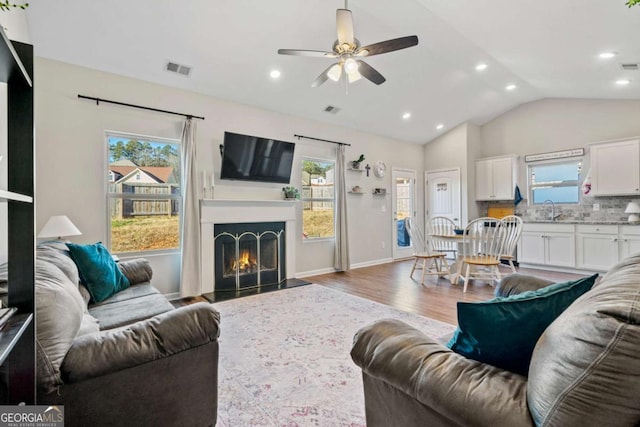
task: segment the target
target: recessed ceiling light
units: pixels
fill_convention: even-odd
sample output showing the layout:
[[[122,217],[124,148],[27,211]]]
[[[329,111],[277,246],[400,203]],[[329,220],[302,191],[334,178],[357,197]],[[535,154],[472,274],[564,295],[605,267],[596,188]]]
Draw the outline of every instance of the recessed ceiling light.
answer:
[[[620,79],[615,82],[615,83],[620,86],[624,86],[630,84],[631,80],[627,79]]]
[[[489,66],[485,63],[480,63],[475,66],[476,71],[482,71],[484,70]]]
[[[403,114],[402,117],[404,120],[408,120],[411,116],[411,113],[407,112]]]
[[[270,73],[270,77],[274,79],[278,79],[281,75],[281,72],[278,70],[272,70]]]
[[[441,123],[437,125],[436,128],[438,130],[440,130],[444,128],[444,124]]]
[[[603,52],[599,54],[599,57],[602,59],[610,59],[616,56],[618,54],[615,52]]]
[[[511,91],[515,90],[517,87],[518,86],[514,84],[510,84],[505,87],[506,90]]]

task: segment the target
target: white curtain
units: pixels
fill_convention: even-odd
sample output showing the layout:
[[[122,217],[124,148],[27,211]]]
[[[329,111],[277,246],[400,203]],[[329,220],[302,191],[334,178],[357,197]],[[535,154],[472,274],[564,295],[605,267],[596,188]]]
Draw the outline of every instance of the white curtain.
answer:
[[[181,264],[180,293],[181,297],[197,296],[202,293],[200,274],[201,245],[200,240],[200,217],[197,172],[195,167],[196,161],[196,124],[193,118],[189,117],[185,121],[182,135],[181,148],[182,155],[181,166],[182,215],[181,220]]]
[[[337,271],[346,271],[350,269],[347,218],[347,195],[345,177],[346,162],[345,157],[345,146],[341,144],[337,146],[336,173],[334,192],[336,192],[336,213],[335,217],[336,225],[336,229],[334,267]]]

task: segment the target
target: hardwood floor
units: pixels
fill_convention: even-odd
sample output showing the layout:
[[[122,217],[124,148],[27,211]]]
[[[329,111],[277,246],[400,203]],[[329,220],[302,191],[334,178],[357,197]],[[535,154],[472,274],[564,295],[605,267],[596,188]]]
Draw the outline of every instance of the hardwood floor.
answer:
[[[493,298],[494,288],[482,281],[471,281],[465,294],[462,290],[462,285],[453,285],[445,278],[427,277],[424,285],[420,285],[418,280],[408,277],[414,260],[404,260],[391,263],[356,269],[346,272],[332,273],[304,278],[310,282],[381,303],[409,312],[436,319],[453,325],[457,325],[457,315],[456,302],[461,301],[484,301]],[[523,274],[530,274],[559,282],[583,277],[580,275],[542,270],[521,268],[517,270]],[[172,301],[175,307],[208,301],[202,296]],[[510,271],[506,266],[501,266],[501,273],[508,275]],[[413,275],[419,278],[419,272]]]
[[[333,273],[304,278],[311,282],[385,304],[399,309],[439,320],[451,324],[457,325],[457,315],[456,302],[461,301],[484,301],[493,298],[494,288],[482,281],[471,281],[465,294],[462,290],[462,285],[451,285],[448,279],[432,276],[425,279],[425,285],[419,285],[419,273],[413,274],[418,280],[408,277],[414,260],[405,260],[376,266],[355,269],[347,272]],[[583,277],[579,275],[523,268],[518,271],[523,274],[530,274],[559,282]],[[511,271],[506,267],[500,266],[501,273],[507,274]]]

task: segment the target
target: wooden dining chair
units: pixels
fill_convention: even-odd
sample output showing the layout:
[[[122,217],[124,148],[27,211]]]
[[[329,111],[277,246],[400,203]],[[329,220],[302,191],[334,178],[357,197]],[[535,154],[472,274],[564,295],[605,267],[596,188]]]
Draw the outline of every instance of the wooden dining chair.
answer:
[[[470,222],[464,230],[462,247],[463,251],[463,255],[460,261],[459,270],[460,277],[464,280],[464,285],[463,292],[467,291],[468,284],[469,280],[474,279],[489,281],[492,286],[494,281],[499,281],[501,277],[498,267],[500,263],[500,257],[503,252],[504,238],[504,227],[502,222],[498,218],[484,217]]]
[[[513,215],[508,215],[501,219],[503,226],[505,237],[502,253],[499,259],[507,261],[513,273],[516,273],[516,269],[513,263],[514,255],[513,255],[516,249],[516,246],[521,234],[523,226],[523,222],[520,217]]]
[[[455,234],[454,230],[456,226],[455,222],[446,217],[440,216],[430,218],[427,228],[428,235],[432,236],[435,235],[453,235]],[[453,259],[456,259],[457,253],[457,245],[455,242],[437,239],[431,239],[433,250],[445,253],[451,253]]]
[[[426,240],[424,235],[417,226],[413,218],[405,218],[405,228],[409,234],[413,247],[414,251],[413,255],[414,259],[414,263],[409,277],[413,278],[414,270],[422,270],[420,283],[424,286],[424,281],[425,275],[447,276],[451,274],[449,265],[446,259],[444,253],[435,251],[431,246],[430,240]],[[422,261],[421,266],[417,266],[419,261]]]

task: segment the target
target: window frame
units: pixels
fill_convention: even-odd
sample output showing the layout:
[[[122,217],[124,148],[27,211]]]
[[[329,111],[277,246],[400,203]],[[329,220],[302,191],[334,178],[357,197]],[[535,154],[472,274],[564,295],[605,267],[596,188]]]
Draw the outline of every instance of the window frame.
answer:
[[[302,206],[301,221],[302,231],[304,234],[304,202],[332,202],[333,220],[333,235],[330,237],[303,237],[302,239],[303,243],[313,243],[320,242],[335,241],[336,233],[336,199],[335,178],[333,185],[334,190],[333,193],[333,198],[305,198],[302,183],[302,175],[304,162],[309,161],[319,163],[329,163],[333,164],[334,176],[337,165],[336,159],[332,159],[309,157],[302,157],[300,164],[300,185],[301,189],[300,194],[300,201]]]
[[[576,205],[580,204],[582,177],[582,169],[584,156],[577,157],[557,159],[531,162],[527,164],[527,191],[528,205],[533,207],[536,206],[542,206],[545,202],[537,203],[534,202],[534,196],[533,192],[535,188],[556,188],[577,186],[578,196],[578,200],[575,202],[560,202],[552,201],[556,205]],[[564,164],[569,165],[574,164],[578,169],[578,173],[577,180],[573,181],[564,181],[556,185],[534,185],[532,182],[533,168],[535,167],[551,165],[562,165]]]
[[[183,199],[181,186],[179,194],[160,194],[156,195],[150,194],[114,193],[109,192],[109,157],[110,153],[109,140],[110,137],[118,137],[153,142],[176,144],[179,148],[180,163],[182,163],[181,139],[152,136],[126,132],[105,130],[104,135],[105,162],[103,162],[105,170],[103,176],[107,177],[104,183],[104,191],[106,202],[106,241],[109,251],[122,257],[162,255],[167,254],[175,254],[181,252],[181,227],[183,219]],[[179,200],[179,233],[178,246],[174,248],[145,250],[137,251],[115,252],[111,251],[111,241],[112,237],[111,226],[111,204],[112,200],[117,198],[155,200]],[[180,181],[182,181],[182,171],[180,171]]]

